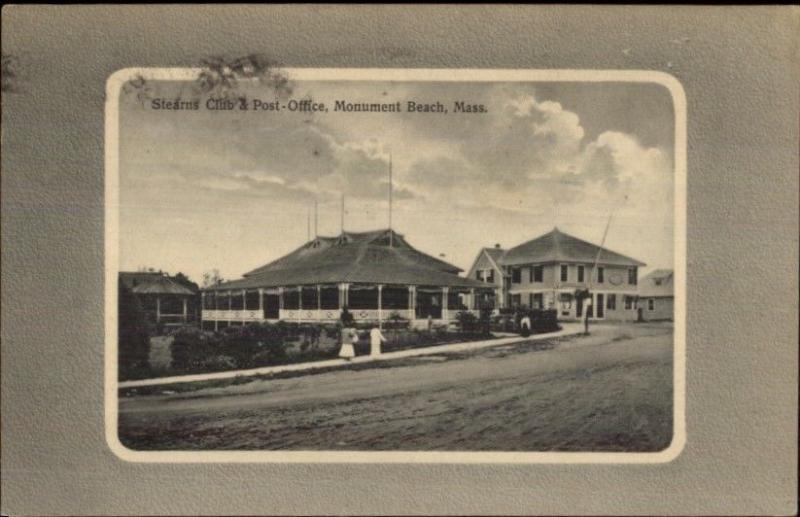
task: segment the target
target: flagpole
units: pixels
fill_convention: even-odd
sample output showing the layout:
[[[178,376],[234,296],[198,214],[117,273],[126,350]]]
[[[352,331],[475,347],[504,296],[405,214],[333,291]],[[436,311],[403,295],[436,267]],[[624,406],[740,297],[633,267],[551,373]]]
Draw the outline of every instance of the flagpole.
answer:
[[[389,225],[390,247],[393,247],[392,217],[393,188],[392,173],[392,154],[390,149],[389,154]]]

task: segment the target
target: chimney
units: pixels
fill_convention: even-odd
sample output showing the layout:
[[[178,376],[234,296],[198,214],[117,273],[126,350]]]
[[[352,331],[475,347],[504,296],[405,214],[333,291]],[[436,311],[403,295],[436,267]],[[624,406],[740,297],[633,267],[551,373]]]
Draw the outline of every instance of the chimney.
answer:
[[[501,249],[501,247],[500,243],[496,243],[494,247],[496,248],[494,249]]]

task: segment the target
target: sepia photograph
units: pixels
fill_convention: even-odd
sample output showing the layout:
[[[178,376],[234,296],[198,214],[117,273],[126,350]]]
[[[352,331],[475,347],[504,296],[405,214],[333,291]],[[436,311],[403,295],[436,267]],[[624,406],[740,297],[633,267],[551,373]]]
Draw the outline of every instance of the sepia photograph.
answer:
[[[0,515],[797,515],[798,343],[798,185],[800,8],[785,6],[476,5],[90,5],[5,5],[2,11],[0,345]]]
[[[118,218],[116,293],[117,428],[119,444],[133,451],[389,451],[659,453],[669,448],[675,436],[676,274],[676,187],[676,108],[670,88],[656,81],[498,80],[485,73],[444,81],[434,72],[395,78],[340,70],[323,79],[271,67],[252,56],[235,63],[216,63],[183,79],[132,71],[117,95],[118,195],[108,207]]]

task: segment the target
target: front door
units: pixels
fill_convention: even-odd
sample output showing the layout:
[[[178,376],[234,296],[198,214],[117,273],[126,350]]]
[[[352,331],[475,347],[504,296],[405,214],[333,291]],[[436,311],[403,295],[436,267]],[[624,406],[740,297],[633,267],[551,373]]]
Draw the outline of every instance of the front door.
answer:
[[[596,296],[596,305],[597,309],[596,310],[597,318],[604,318],[604,294],[600,293],[599,292]]]

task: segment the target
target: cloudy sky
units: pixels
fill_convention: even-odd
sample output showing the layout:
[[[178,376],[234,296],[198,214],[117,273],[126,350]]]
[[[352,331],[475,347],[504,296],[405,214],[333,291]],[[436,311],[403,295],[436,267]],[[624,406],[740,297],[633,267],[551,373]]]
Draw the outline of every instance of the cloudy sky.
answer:
[[[224,278],[233,279],[296,248],[306,240],[309,209],[319,203],[319,235],[331,235],[340,232],[340,195],[345,194],[345,230],[359,231],[388,226],[388,165],[391,152],[394,183],[393,225],[413,246],[467,269],[482,246],[514,246],[554,228],[599,243],[610,214],[614,215],[605,246],[648,263],[646,270],[673,266],[673,198],[674,114],[669,92],[660,85],[621,83],[505,83],[295,82],[291,99],[311,98],[331,107],[328,113],[225,111],[158,111],[132,93],[123,94],[120,107],[120,269],[129,271],[149,266],[174,273],[182,271],[199,283],[203,273],[216,267]],[[345,113],[332,111],[335,100],[351,102],[441,102],[451,113]],[[188,84],[150,82],[148,95],[173,99],[187,96]],[[453,101],[486,105],[488,114],[453,114]],[[241,91],[250,99],[274,100],[275,94],[266,86],[247,86]]]

